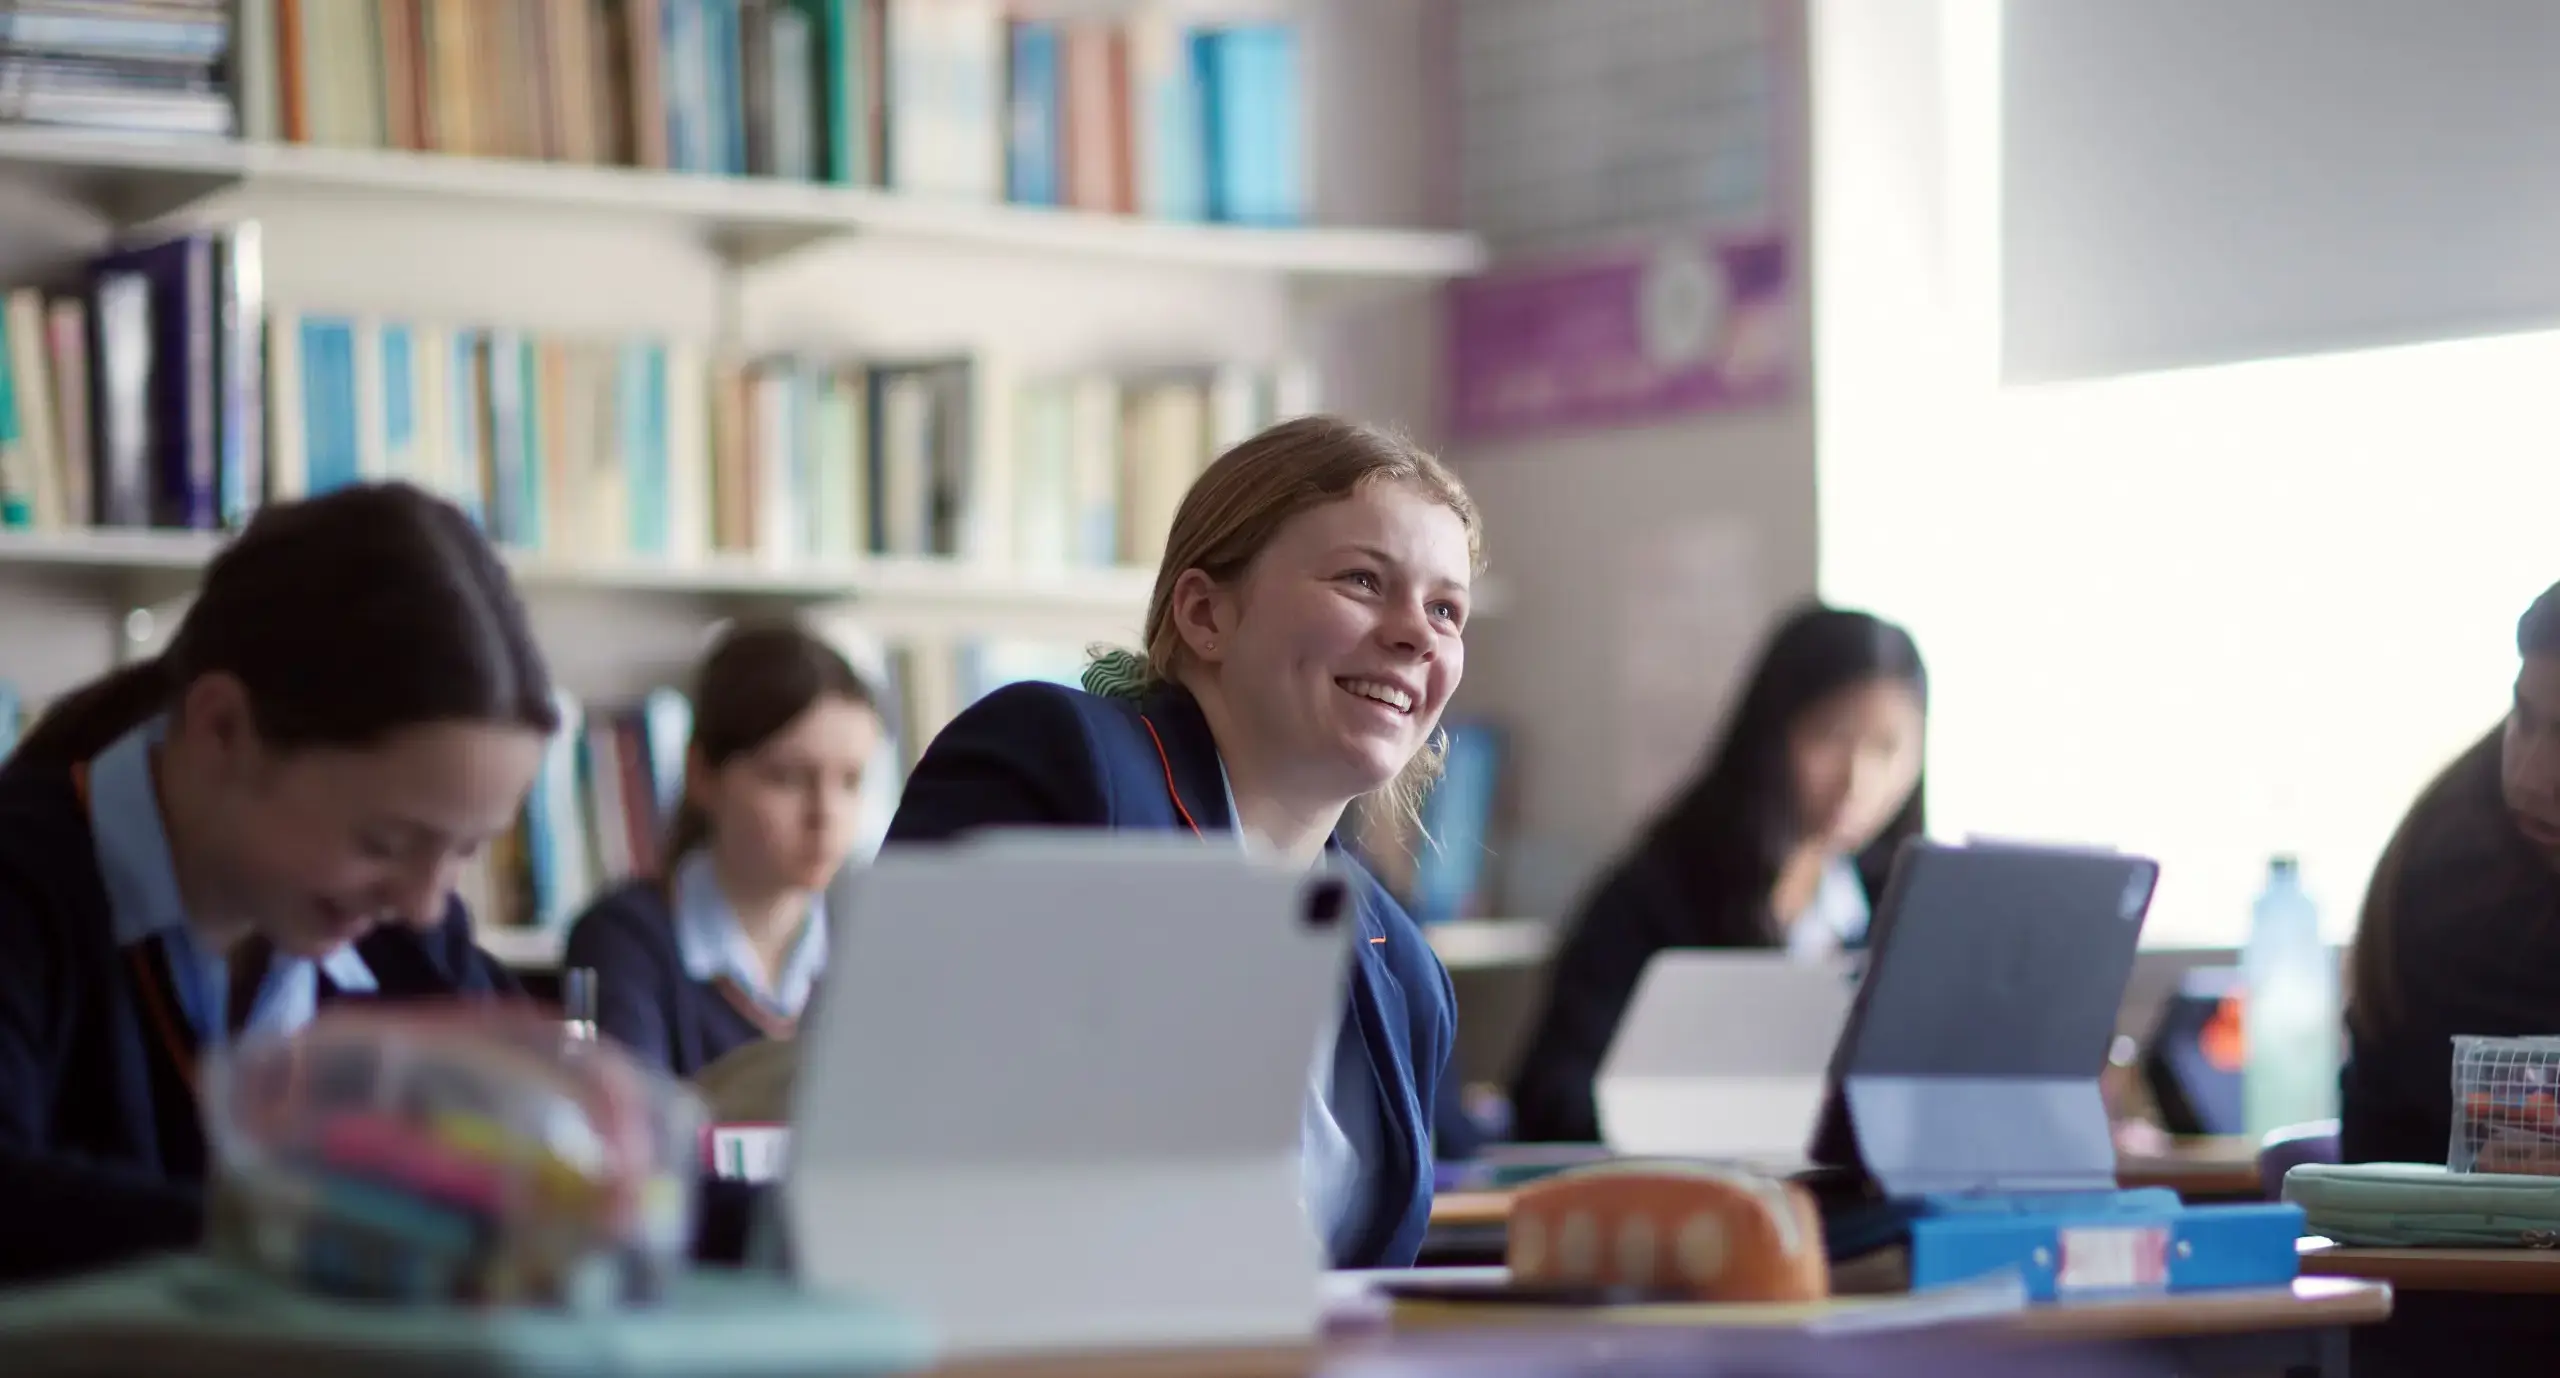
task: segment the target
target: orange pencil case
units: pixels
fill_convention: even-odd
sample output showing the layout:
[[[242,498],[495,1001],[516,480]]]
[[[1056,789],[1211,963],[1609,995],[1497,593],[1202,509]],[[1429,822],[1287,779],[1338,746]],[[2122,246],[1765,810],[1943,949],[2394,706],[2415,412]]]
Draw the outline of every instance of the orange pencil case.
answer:
[[[1810,1193],[1787,1181],[1739,1166],[1703,1163],[1602,1163],[1559,1173],[1517,1190],[1508,1219],[1506,1258],[1514,1286],[1615,1286],[1673,1290],[1701,1301],[1778,1302],[1820,1300],[1831,1292],[1820,1214]]]

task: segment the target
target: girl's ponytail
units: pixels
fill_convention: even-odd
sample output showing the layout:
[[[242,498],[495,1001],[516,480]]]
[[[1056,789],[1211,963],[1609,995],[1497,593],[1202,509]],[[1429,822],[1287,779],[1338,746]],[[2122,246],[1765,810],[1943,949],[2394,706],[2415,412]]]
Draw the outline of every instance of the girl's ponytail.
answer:
[[[9,756],[9,768],[64,768],[97,755],[125,733],[165,709],[176,688],[166,660],[157,656],[120,668],[73,691],[48,706]]]

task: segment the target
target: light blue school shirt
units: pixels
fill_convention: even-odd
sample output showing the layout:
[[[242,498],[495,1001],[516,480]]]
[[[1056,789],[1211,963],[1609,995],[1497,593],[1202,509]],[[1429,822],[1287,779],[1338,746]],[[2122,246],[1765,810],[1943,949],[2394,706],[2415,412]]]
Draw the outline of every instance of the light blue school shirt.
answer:
[[[227,1043],[229,982],[227,959],[206,949],[187,920],[153,777],[152,754],[166,736],[167,719],[157,716],[120,737],[90,763],[88,813],[116,940],[122,948],[158,942],[166,953],[186,1016],[201,1048]],[[285,1035],[305,1027],[316,1014],[319,972],[325,971],[340,991],[374,993],[376,980],[355,948],[349,944],[317,962],[277,952],[271,961],[244,1025],[244,1032]]]
[[[1343,1015],[1337,1008],[1322,1028],[1302,1109],[1301,1144],[1301,1199],[1316,1236],[1325,1242],[1330,1257],[1344,1257],[1359,1243],[1356,1234],[1366,1222],[1370,1184],[1363,1165],[1381,1155],[1378,1109],[1374,1095],[1345,1094],[1345,1085],[1354,1088],[1373,1075],[1363,1056],[1345,1056],[1339,1038]],[[1219,763],[1233,832],[1242,843],[1241,821],[1222,759]]]
[[[1826,865],[1811,901],[1787,928],[1787,948],[1791,957],[1799,961],[1818,961],[1863,939],[1871,918],[1869,902],[1853,863],[1847,857],[1835,857]]]
[[[774,1014],[795,1020],[805,1007],[828,959],[828,937],[823,897],[813,896],[801,930],[776,979],[769,980],[732,906],[719,887],[710,856],[697,850],[678,865],[675,890],[674,929],[680,959],[690,980],[705,984],[726,977]]]

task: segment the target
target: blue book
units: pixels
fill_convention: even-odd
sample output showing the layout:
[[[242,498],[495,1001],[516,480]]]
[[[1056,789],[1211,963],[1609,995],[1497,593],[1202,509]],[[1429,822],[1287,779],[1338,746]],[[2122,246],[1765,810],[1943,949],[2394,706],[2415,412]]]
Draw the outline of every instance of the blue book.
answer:
[[[744,91],[740,79],[743,51],[740,7],[736,0],[721,0],[706,7],[707,31],[707,55],[710,77],[708,96],[714,131],[715,170],[731,176],[745,175],[749,169]]]
[[[542,394],[539,384],[539,353],[533,340],[514,334],[510,337],[518,387],[518,463],[516,478],[521,529],[519,539],[526,549],[539,549],[547,523],[545,494],[547,467],[556,458],[548,455],[542,441],[546,429],[542,414]]]
[[[1216,29],[1195,36],[1193,50],[1207,109],[1209,211],[1214,220],[1243,224],[1290,226],[1304,222],[1301,85],[1296,32],[1283,24]]]
[[[1063,203],[1062,134],[1064,123],[1061,34],[1055,23],[1025,20],[1012,22],[1007,141],[1007,198],[1025,205],[1055,206]]]
[[[1501,730],[1486,722],[1445,723],[1447,750],[1443,774],[1422,804],[1421,821],[1424,838],[1418,840],[1407,905],[1417,923],[1431,924],[1465,917],[1483,890],[1491,829],[1505,753]]]
[[[139,515],[152,526],[207,530],[219,526],[218,494],[222,390],[217,364],[221,331],[215,237],[189,233],[172,239],[114,249],[93,262],[92,271],[101,278],[131,274],[146,282],[149,301],[145,407],[138,451],[118,457],[139,463],[138,475],[147,512]],[[133,513],[114,511],[136,495],[131,489],[110,494],[109,522],[119,524]],[[21,379],[19,407],[31,406],[36,395]]]
[[[299,347],[307,494],[316,497],[359,481],[361,476],[354,324],[343,318],[307,317],[302,320]]]
[[[217,469],[217,520],[225,529],[237,529],[246,523],[264,499],[268,482],[266,419],[266,308],[263,281],[263,235],[257,222],[234,223],[220,232],[218,245],[220,340],[217,348],[221,394],[220,454]]]
[[[671,481],[668,442],[665,347],[649,343],[629,343],[621,350],[616,385],[617,424],[622,438],[622,459],[630,504],[630,538],[634,553],[648,558],[668,555],[672,544]]]
[[[418,464],[417,447],[419,443],[413,336],[408,326],[387,322],[379,328],[383,410],[383,445],[387,476],[414,481]]]
[[[1193,59],[1189,32],[1166,19],[1141,20],[1132,35],[1132,108],[1139,150],[1138,207],[1142,215],[1165,220],[1200,221],[1209,218],[1208,112],[1202,66]]]
[[[508,331],[490,331],[485,337],[483,374],[490,441],[487,458],[489,526],[493,538],[501,544],[522,547],[529,545],[534,526],[526,502],[530,462],[525,443],[529,405],[526,395],[524,353],[519,335]]]
[[[456,499],[472,520],[486,531],[488,524],[487,495],[489,491],[488,459],[481,440],[486,415],[487,395],[482,359],[485,337],[470,330],[458,330],[453,333],[448,375],[452,382],[449,392],[448,438],[457,472]]]
[[[708,0],[664,0],[661,16],[662,87],[668,124],[668,158],[673,170],[704,175],[718,170],[715,154],[717,130],[712,119],[712,74]]]

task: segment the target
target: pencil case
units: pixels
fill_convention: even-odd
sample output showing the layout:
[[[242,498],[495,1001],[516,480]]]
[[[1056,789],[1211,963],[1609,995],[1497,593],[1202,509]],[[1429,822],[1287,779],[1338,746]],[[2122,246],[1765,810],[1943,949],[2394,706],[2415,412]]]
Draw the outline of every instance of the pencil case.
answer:
[[[2357,1163],[2296,1165],[2285,1177],[2282,1198],[2304,1210],[2304,1231],[2347,1245],[2374,1247],[2496,1247],[2549,1248],[2560,1244],[2560,1178],[2484,1172],[2460,1173],[2436,1164]]]
[[[686,1272],[655,1305],[604,1311],[463,1306],[406,1306],[330,1298],[287,1285],[260,1271],[187,1254],[0,1296],[0,1372],[15,1378],[97,1378],[101,1375],[149,1374],[162,1378],[565,1378],[826,1378],[912,1371],[933,1362],[934,1348],[921,1320],[880,1306],[808,1291],[775,1277]]]
[[[1669,1290],[1704,1302],[1783,1302],[1820,1300],[1831,1292],[1822,1222],[1811,1195],[1792,1183],[1739,1166],[1700,1163],[1621,1162],[1566,1169],[1515,1192],[1507,1230],[1507,1261],[1515,1285],[1582,1286],[1601,1285]]]

